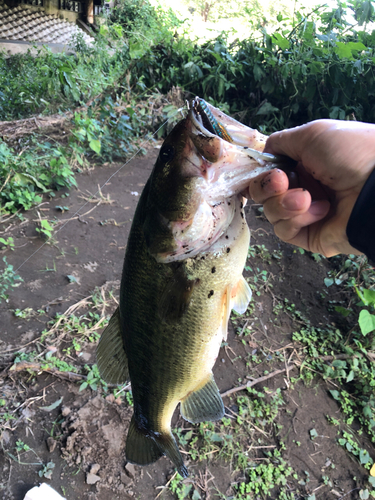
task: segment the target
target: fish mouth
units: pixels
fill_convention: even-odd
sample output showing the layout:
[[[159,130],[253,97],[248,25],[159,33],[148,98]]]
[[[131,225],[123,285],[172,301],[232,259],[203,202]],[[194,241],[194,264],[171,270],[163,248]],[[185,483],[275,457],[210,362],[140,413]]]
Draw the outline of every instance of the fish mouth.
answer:
[[[223,140],[236,146],[241,146],[247,150],[247,154],[251,156],[254,160],[265,162],[271,162],[275,164],[283,163],[284,159],[278,156],[268,153],[263,153],[263,151],[267,137],[257,131],[246,126],[234,119],[226,115],[217,108],[208,103],[203,99],[197,96],[188,103],[189,116],[194,126],[198,132],[206,137],[218,137]]]

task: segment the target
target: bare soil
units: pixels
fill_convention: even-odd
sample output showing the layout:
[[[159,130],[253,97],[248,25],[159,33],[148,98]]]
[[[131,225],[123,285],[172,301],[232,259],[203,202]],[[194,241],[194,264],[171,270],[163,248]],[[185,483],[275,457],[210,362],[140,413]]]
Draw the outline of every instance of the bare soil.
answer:
[[[41,481],[46,481],[68,499],[95,500],[177,498],[165,486],[174,474],[173,464],[164,457],[147,468],[126,464],[124,452],[126,435],[132,409],[123,399],[115,399],[112,393],[87,389],[79,391],[80,383],[61,379],[51,373],[32,371],[12,371],[15,353],[37,351],[41,359],[50,348],[60,357],[78,367],[95,364],[95,343],[80,340],[80,351],[70,350],[71,339],[67,333],[57,331],[48,339],[41,339],[41,332],[48,328],[47,322],[90,295],[97,286],[117,293],[126,243],[135,207],[158,153],[158,149],[150,149],[144,158],[136,158],[119,171],[101,191],[104,199],[97,195],[93,203],[86,203],[82,196],[95,192],[121,165],[97,166],[88,172],[77,175],[79,189],[65,197],[65,192],[60,192],[33,211],[26,213],[23,223],[15,217],[2,225],[3,237],[14,236],[16,249],[5,253],[8,259],[25,281],[10,293],[9,303],[0,303],[0,397],[12,402],[12,418],[2,430],[0,460],[0,497],[6,500],[23,500],[25,492]],[[286,489],[298,500],[314,494],[316,499],[357,499],[359,487],[369,474],[337,442],[337,428],[327,423],[327,415],[339,419],[340,409],[328,391],[335,386],[317,376],[308,387],[300,378],[301,347],[292,341],[292,333],[298,326],[285,309],[275,316],[274,307],[287,299],[306,315],[315,326],[324,326],[346,322],[328,311],[329,300],[339,300],[341,292],[333,286],[321,296],[330,263],[325,260],[317,263],[308,255],[280,242],[256,206],[249,203],[246,208],[247,219],[252,232],[252,243],[266,248],[268,252],[279,251],[279,259],[265,258],[261,253],[249,260],[248,277],[266,270],[266,281],[258,279],[259,293],[253,296],[254,309],[251,317],[230,327],[228,345],[222,347],[213,373],[221,393],[247,382],[249,377],[258,378],[295,362],[293,368],[256,385],[257,390],[272,394],[280,387],[284,402],[266,434],[255,429],[239,444],[256,463],[262,463],[269,449],[279,449],[298,477],[289,477]],[[256,497],[236,496],[235,484],[247,478],[227,460],[215,459],[215,452],[201,461],[193,461],[185,451],[191,482],[200,496],[206,499],[279,498],[278,488],[272,494]],[[57,219],[54,244],[45,244],[36,230],[38,216]],[[228,418],[238,418],[238,392],[224,398]],[[22,319],[14,316],[14,309],[44,310],[45,314]],[[55,465],[50,480],[37,474],[51,461]],[[174,427],[187,429],[192,428],[176,412]],[[367,436],[360,436],[358,442],[374,456],[374,452]],[[16,443],[20,440],[33,451],[17,452]],[[116,306],[113,300],[104,313],[109,315]],[[63,402],[54,409],[45,409],[61,398]],[[62,213],[55,206],[68,206],[70,210]],[[314,428],[319,435],[312,441],[310,432]],[[238,328],[247,330],[248,336],[239,335]],[[78,316],[85,311],[84,307],[76,312]],[[330,476],[326,485],[323,476]]]

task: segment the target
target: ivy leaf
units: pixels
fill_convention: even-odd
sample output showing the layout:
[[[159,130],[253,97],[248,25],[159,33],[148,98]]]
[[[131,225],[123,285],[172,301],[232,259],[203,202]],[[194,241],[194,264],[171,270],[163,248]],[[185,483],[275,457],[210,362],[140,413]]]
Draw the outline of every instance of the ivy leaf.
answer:
[[[375,330],[375,315],[371,315],[366,309],[364,309],[360,312],[358,321],[361,331],[362,334],[365,335]]]
[[[366,306],[373,305],[375,305],[375,290],[363,289],[363,300]]]
[[[324,280],[324,284],[328,287],[330,287],[334,282],[335,281],[331,278],[325,278]]]

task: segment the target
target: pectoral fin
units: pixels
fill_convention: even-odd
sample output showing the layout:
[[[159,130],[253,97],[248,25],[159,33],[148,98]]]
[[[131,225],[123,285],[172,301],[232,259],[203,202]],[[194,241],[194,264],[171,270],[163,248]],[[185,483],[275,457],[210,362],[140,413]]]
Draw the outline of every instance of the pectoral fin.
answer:
[[[192,423],[198,423],[204,421],[213,421],[221,419],[224,415],[224,406],[219,391],[212,374],[210,374],[208,380],[199,388],[187,396],[181,403],[180,412],[184,419]]]
[[[233,309],[238,313],[243,315],[246,311],[252,295],[252,292],[245,278],[241,276],[241,277],[236,286],[232,288],[231,295],[231,309]]]
[[[96,354],[97,363],[101,377],[108,383],[115,384],[123,384],[129,380],[128,363],[127,357],[124,348],[121,330],[119,308],[117,308],[110,320],[100,339],[97,349]]]

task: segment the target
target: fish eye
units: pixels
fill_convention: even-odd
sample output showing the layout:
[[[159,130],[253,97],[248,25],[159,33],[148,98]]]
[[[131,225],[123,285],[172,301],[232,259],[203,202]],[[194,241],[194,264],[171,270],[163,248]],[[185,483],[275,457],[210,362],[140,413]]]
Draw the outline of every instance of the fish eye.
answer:
[[[174,156],[175,152],[174,147],[170,145],[166,144],[164,144],[161,149],[160,152],[160,159],[165,163],[172,160]]]

